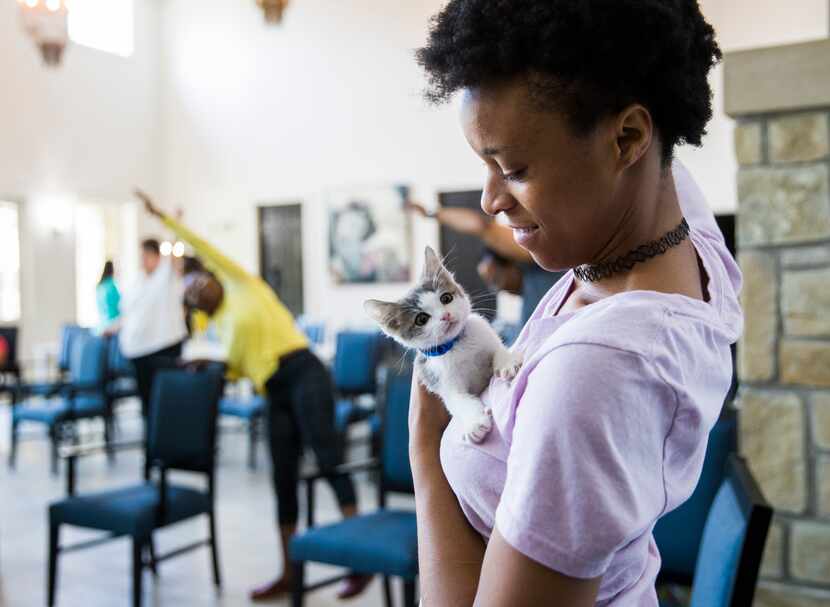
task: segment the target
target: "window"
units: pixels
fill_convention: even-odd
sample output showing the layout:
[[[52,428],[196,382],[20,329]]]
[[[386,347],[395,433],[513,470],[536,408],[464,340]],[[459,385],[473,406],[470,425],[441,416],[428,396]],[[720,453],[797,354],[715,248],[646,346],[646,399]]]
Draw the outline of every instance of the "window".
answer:
[[[131,56],[134,49],[134,0],[72,0],[68,4],[68,27],[70,39],[78,44],[125,57]]]
[[[139,262],[138,229],[138,207],[133,203],[122,203],[97,201],[78,204],[75,208],[76,310],[78,324],[90,327],[101,326],[96,291],[105,261],[113,260],[116,272],[115,279],[120,290],[131,284],[138,274]]]
[[[20,256],[18,207],[14,203],[0,201],[0,322],[17,322],[20,318]]]

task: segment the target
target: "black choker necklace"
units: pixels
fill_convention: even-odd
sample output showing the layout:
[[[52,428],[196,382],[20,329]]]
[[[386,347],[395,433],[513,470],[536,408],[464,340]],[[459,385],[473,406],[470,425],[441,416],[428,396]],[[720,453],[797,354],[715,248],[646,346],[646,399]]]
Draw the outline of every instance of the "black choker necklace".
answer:
[[[684,217],[678,226],[659,239],[644,244],[624,255],[609,261],[593,264],[587,264],[574,268],[574,274],[580,280],[586,282],[595,282],[619,273],[631,270],[635,264],[640,263],[662,254],[681,243],[688,237],[690,228]]]

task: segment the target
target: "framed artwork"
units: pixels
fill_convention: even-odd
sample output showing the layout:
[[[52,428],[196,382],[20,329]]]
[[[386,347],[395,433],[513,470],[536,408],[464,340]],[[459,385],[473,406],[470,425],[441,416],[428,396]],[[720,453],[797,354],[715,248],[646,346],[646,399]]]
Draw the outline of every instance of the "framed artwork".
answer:
[[[329,271],[335,284],[406,282],[410,280],[411,240],[411,228],[409,218],[403,206],[408,197],[408,186],[380,186],[334,190],[327,193],[329,228]]]

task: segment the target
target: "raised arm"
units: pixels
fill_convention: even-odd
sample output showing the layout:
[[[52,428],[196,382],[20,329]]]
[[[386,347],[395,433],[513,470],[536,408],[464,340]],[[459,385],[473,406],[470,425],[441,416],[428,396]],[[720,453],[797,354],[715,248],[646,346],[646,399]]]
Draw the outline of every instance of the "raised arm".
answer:
[[[460,233],[472,235],[481,239],[487,246],[501,255],[515,262],[531,262],[532,258],[529,253],[515,242],[510,228],[495,222],[481,213],[467,208],[457,208],[443,207],[434,212],[430,213],[420,204],[413,202],[408,202],[406,207],[424,217],[436,219],[440,223]]]
[[[180,238],[190,244],[209,269],[221,275],[238,278],[247,277],[248,273],[238,264],[229,258],[212,245],[172,217],[161,210],[146,193],[137,189],[133,192],[144,204],[148,213],[157,217]]]

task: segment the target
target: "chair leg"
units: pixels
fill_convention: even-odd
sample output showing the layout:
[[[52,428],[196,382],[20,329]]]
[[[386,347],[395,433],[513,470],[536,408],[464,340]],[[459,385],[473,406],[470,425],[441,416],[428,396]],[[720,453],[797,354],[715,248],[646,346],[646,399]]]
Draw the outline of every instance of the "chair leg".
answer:
[[[248,428],[249,434],[248,465],[250,470],[256,470],[256,452],[258,433],[258,419],[254,416],[249,422]]]
[[[221,588],[221,578],[218,554],[218,548],[216,534],[215,516],[214,512],[210,512],[209,515],[210,547],[211,551],[214,583],[217,588]]]
[[[158,567],[156,559],[156,553],[154,544],[154,540],[152,534],[151,534],[148,540],[147,544],[148,564],[153,576],[158,576]]]
[[[49,435],[51,446],[51,474],[55,477],[58,473],[58,454],[60,439],[60,431],[57,425],[50,426]]]
[[[10,450],[9,455],[8,462],[9,468],[14,468],[16,463],[16,459],[18,439],[17,430],[18,422],[14,419],[11,424]]]
[[[104,417],[104,438],[107,448],[106,450],[108,461],[111,465],[115,460],[115,451],[111,447],[113,439],[113,419],[111,415]]]
[[[143,569],[142,562],[143,544],[139,538],[133,537],[132,542],[132,592],[133,598],[132,603],[133,607],[140,607],[142,595],[142,577]]]
[[[48,607],[53,607],[55,602],[55,593],[57,577],[57,568],[59,533],[59,525],[50,522],[48,554],[48,576],[47,601]]]
[[[416,607],[416,588],[414,580],[403,580],[403,603],[404,607]]]
[[[292,592],[292,607],[303,607],[304,602],[305,580],[305,562],[294,562],[293,565],[295,575]]]
[[[385,607],[393,607],[391,587],[391,580],[389,576],[383,576],[384,602]]]

